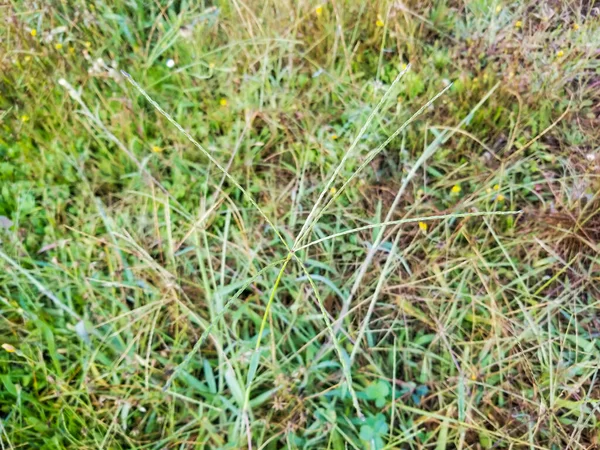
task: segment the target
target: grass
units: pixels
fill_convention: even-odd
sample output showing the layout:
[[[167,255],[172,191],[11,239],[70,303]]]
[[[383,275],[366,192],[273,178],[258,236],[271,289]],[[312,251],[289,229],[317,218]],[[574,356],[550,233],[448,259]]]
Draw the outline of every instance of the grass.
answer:
[[[0,6],[0,125],[0,440],[2,448],[211,448],[294,449],[595,448],[599,431],[598,340],[600,205],[598,10],[590,1],[436,2],[178,1],[8,2]]]

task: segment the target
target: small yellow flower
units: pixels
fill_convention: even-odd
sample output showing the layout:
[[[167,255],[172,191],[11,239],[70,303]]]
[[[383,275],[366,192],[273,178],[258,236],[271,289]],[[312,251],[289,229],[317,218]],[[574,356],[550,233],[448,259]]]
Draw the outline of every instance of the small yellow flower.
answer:
[[[471,380],[474,381],[478,380],[477,379],[477,374],[473,373],[471,376]]]
[[[376,22],[376,26],[380,28],[384,27],[385,23],[379,18]]]
[[[315,9],[315,12],[317,16],[321,16],[323,12],[323,7],[322,5],[318,5]]]
[[[55,44],[55,49],[57,50],[61,50],[63,48],[63,44],[62,43],[59,43]]]
[[[563,50],[559,50],[556,54],[557,58],[560,58],[564,56],[564,52]]]
[[[338,139],[338,135],[337,134],[333,134],[332,136],[331,134],[331,138],[332,140],[336,140]]]
[[[215,67],[215,63],[214,62],[210,62],[212,63],[209,63],[209,68],[212,69]]]
[[[89,49],[90,47],[91,49],[91,45],[92,45],[90,41],[86,41],[84,45],[85,45],[85,47]]]
[[[37,31],[36,29],[32,29],[31,28],[30,33],[32,37],[36,37],[37,35]]]
[[[30,55],[26,55],[24,58],[25,63],[26,62],[29,62],[31,60],[31,56]]]
[[[451,193],[456,195],[460,193],[462,189],[460,185],[456,184],[451,189]]]
[[[75,48],[72,46],[71,45],[68,49],[68,51],[70,54],[74,54],[75,52]]]
[[[27,123],[30,119],[30,118],[27,114],[21,116],[21,121],[25,123],[26,121]]]
[[[522,28],[523,24],[522,21],[518,20],[515,24],[515,27],[518,28]]]
[[[421,221],[421,222],[418,223],[419,229],[424,233],[426,233],[428,228],[428,227],[427,223]]]
[[[401,67],[402,67],[402,70],[406,70],[408,66],[406,63],[403,63]]]
[[[505,196],[501,194],[499,194],[496,196],[496,200],[499,202],[504,202],[505,198]]]
[[[580,27],[579,26],[577,23],[574,23],[572,27],[575,31],[579,30]]]
[[[330,193],[331,195],[335,195],[337,192],[337,188],[335,187],[331,187],[330,189]]]
[[[499,184],[495,184],[493,187],[494,190],[497,191],[500,189],[500,185]]]
[[[498,5],[495,10],[496,14],[500,13],[502,9],[502,6],[500,5]]]
[[[160,153],[164,150],[161,147],[157,146],[153,146],[152,148],[152,152],[155,153]]]
[[[222,107],[226,107],[228,103],[226,98],[221,98],[219,102],[219,103]]]
[[[492,193],[492,189],[490,188],[486,188],[486,192],[487,194],[491,194]]]
[[[1,347],[7,352],[9,353],[13,353],[17,351],[16,350],[15,347],[7,343],[3,343]]]

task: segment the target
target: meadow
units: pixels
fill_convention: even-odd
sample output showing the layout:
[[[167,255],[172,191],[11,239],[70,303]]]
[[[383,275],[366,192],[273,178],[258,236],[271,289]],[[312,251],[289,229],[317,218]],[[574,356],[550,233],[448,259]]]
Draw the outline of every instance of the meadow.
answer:
[[[600,445],[600,6],[589,0],[404,0],[228,0],[7,0],[0,5],[0,446],[4,449],[535,449],[592,449]]]

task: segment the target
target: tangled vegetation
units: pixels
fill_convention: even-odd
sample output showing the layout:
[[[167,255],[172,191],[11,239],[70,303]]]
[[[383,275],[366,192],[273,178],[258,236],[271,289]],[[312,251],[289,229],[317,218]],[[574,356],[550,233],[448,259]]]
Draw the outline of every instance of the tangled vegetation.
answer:
[[[589,449],[598,445],[599,422],[600,238],[600,8],[587,0],[362,1],[220,0],[9,0],[0,6],[0,441],[2,448],[295,449],[509,449]]]

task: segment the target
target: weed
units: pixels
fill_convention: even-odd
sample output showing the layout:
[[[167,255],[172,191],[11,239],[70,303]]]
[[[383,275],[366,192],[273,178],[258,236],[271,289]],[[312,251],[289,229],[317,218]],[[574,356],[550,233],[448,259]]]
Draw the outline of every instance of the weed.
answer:
[[[598,72],[599,20],[594,2],[554,1],[321,2],[144,2],[75,0],[68,2],[9,2],[0,8],[0,120],[0,438],[3,448],[416,448],[587,448],[597,444],[599,231]]]

